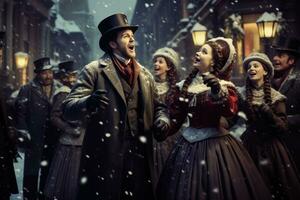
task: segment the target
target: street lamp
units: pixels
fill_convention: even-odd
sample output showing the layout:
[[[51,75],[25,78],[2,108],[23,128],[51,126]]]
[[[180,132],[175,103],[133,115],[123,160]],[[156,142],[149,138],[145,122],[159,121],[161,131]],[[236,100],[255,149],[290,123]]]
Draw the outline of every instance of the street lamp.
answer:
[[[27,53],[23,52],[17,52],[16,54],[15,52],[15,57],[16,65],[17,69],[25,69],[27,67],[29,59],[29,55]]]
[[[3,59],[4,51],[3,50],[4,46],[5,32],[1,31],[0,34],[0,70],[2,67]]]
[[[16,53],[15,54],[15,58],[16,66],[19,71],[20,75],[20,84],[22,85],[26,84],[27,76],[27,69],[26,69],[28,65],[29,57],[29,55],[27,53],[23,52],[18,52]]]
[[[256,22],[256,24],[257,24],[260,37],[261,38],[274,38],[276,33],[278,24],[278,20],[274,13],[270,13],[266,12],[262,14]]]
[[[201,24],[197,22],[198,23],[194,24],[193,28],[191,30],[192,35],[194,44],[197,46],[200,46],[204,44],[206,40],[207,28],[203,25],[201,25]]]

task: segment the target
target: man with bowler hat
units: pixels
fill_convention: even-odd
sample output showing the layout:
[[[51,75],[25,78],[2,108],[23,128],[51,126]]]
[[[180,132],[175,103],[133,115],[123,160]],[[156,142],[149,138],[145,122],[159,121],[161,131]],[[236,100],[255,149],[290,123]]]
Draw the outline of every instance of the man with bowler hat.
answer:
[[[52,66],[48,57],[43,57],[33,62],[35,67],[34,71],[36,74],[35,78],[27,84],[21,87],[16,100],[16,124],[17,130],[21,144],[25,151],[23,190],[24,199],[33,200],[37,199],[39,172],[41,167],[47,168],[49,163],[48,159],[43,154],[49,146],[47,143],[46,131],[50,131],[49,117],[51,109],[53,95],[57,89],[61,86],[59,82],[53,80],[53,75]],[[44,181],[41,178],[40,183],[40,193],[41,193]]]
[[[100,47],[106,53],[103,57],[86,65],[81,72],[77,82],[63,104],[65,117],[72,120],[87,118],[86,132],[82,151],[80,177],[80,187],[77,199],[111,199],[115,200],[138,199],[154,199],[154,189],[152,185],[153,160],[152,155],[152,136],[154,125],[157,130],[168,129],[168,125],[157,118],[160,116],[165,117],[165,107],[158,100],[153,78],[149,71],[136,61],[134,33],[139,27],[130,25],[125,14],[114,14],[101,21],[98,26],[102,36],[99,43]]]
[[[274,50],[275,54],[274,55],[273,60],[275,71],[274,77],[272,83],[273,87],[283,94],[287,97],[286,104],[286,109],[288,124],[291,132],[284,137],[286,144],[296,163],[298,170],[300,170],[300,144],[299,146],[300,138],[300,71],[299,66],[296,65],[299,59],[300,55],[300,40],[296,38],[288,37],[279,37],[276,43],[271,46]]]

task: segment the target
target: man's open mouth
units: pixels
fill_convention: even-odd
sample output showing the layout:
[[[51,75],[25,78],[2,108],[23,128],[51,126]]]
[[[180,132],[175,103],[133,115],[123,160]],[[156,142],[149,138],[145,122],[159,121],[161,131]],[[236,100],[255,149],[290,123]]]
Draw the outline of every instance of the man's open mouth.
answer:
[[[132,52],[135,48],[135,46],[133,45],[129,45],[128,47]]]

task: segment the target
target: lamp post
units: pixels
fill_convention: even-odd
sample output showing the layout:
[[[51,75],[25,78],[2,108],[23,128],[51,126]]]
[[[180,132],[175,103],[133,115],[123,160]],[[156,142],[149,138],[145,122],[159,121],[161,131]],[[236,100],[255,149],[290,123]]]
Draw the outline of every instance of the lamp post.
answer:
[[[274,13],[270,13],[266,12],[262,14],[256,22],[258,29],[260,38],[263,40],[264,45],[264,49],[265,53],[269,53],[269,48],[270,40],[271,40],[275,37],[278,25],[278,20],[275,14]]]
[[[207,30],[207,28],[203,25],[201,25],[201,24],[197,22],[198,23],[194,24],[193,28],[191,30],[192,35],[194,44],[196,45],[194,46],[200,46],[204,44],[206,40]]]
[[[2,67],[3,61],[4,53],[3,49],[5,45],[4,46],[5,42],[4,44],[5,34],[5,32],[1,31],[0,34],[0,69],[2,69],[3,65]]]
[[[15,60],[16,66],[20,73],[20,84],[22,85],[26,84],[27,75],[27,71],[26,69],[28,65],[29,59],[29,55],[27,53],[23,52],[18,52],[14,54],[15,56]]]
[[[2,83],[0,87],[1,90],[4,90],[9,82],[9,72],[5,65],[4,59],[5,53],[5,33],[4,31],[0,31],[0,82]]]

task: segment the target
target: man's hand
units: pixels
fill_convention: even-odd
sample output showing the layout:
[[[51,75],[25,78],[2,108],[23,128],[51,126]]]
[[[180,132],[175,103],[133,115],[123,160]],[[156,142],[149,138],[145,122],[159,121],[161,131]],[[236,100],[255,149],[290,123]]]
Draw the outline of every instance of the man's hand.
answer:
[[[105,110],[105,109],[109,104],[109,100],[106,95],[107,91],[105,90],[97,90],[88,98],[86,103],[87,109],[87,110],[91,111],[95,111],[97,109]]]

